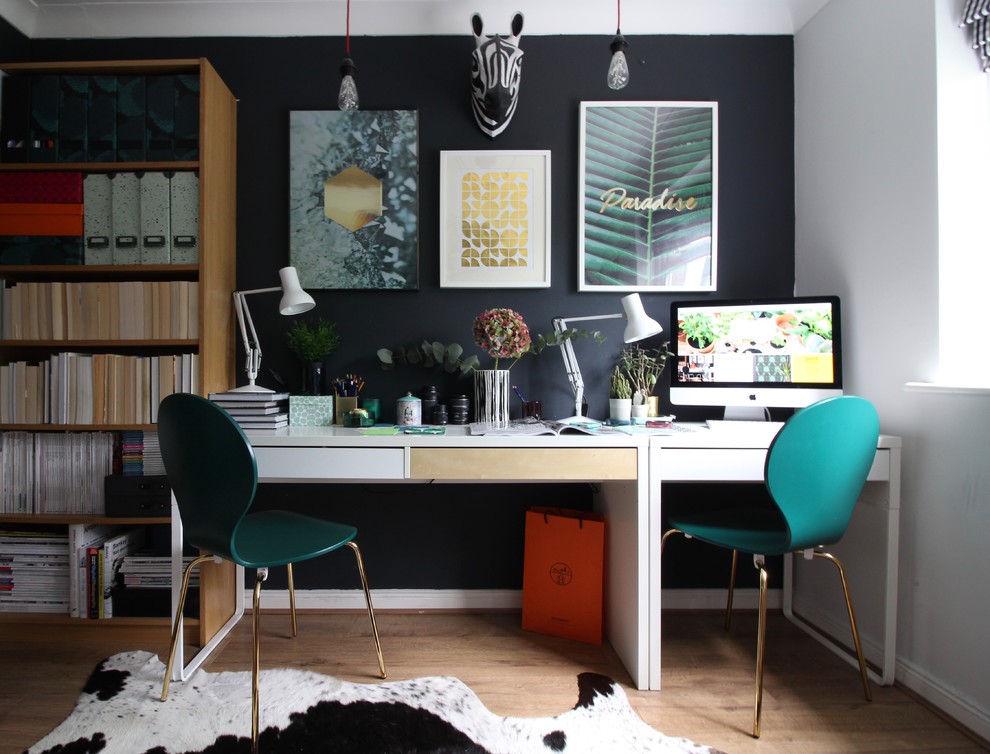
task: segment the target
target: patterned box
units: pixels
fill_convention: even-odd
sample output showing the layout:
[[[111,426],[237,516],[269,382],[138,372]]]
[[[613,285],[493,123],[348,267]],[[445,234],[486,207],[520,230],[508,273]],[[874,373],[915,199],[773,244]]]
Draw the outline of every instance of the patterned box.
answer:
[[[290,395],[289,400],[290,407],[289,416],[289,426],[332,426],[334,422],[334,397],[330,395],[324,396],[314,396]]]

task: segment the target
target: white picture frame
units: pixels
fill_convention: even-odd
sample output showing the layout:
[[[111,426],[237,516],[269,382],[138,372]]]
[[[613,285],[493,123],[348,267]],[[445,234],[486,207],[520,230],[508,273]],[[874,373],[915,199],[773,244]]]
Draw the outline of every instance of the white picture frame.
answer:
[[[551,276],[550,230],[551,154],[549,150],[498,151],[470,151],[448,150],[440,153],[440,288],[545,288],[550,286]]]
[[[626,102],[581,102],[578,197],[578,291],[643,292],[717,291],[718,103],[713,101],[634,101]]]

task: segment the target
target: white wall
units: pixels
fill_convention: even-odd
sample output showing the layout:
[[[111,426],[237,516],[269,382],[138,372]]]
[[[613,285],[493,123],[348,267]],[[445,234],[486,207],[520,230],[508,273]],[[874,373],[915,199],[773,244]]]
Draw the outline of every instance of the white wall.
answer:
[[[883,431],[903,437],[903,463],[897,661],[897,678],[983,736],[990,739],[990,679],[986,639],[990,616],[990,395],[951,395],[905,392],[904,382],[935,379],[939,371],[940,201],[944,208],[964,186],[948,180],[936,112],[940,86],[936,64],[948,45],[965,44],[965,33],[957,28],[962,0],[832,0],[795,36],[796,84],[796,286],[799,293],[837,292],[844,302],[846,391],[872,399],[881,414]],[[976,261],[988,256],[985,242],[967,249]],[[983,299],[990,297],[989,280],[980,280]],[[981,227],[985,232],[987,207],[984,203]],[[985,129],[976,140],[987,141]]]

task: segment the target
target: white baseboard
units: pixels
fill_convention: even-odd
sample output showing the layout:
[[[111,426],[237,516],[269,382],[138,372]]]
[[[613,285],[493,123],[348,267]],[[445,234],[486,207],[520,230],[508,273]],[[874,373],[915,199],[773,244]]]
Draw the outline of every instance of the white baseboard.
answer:
[[[521,590],[424,590],[385,589],[372,591],[373,604],[377,610],[425,611],[442,610],[490,610],[521,609],[522,595]],[[362,590],[296,590],[297,609],[328,611],[366,609]],[[662,603],[665,609],[682,610],[723,610],[725,606],[726,590],[699,589],[683,590],[663,590]],[[262,609],[289,609],[288,590],[263,590],[262,595]],[[735,591],[734,606],[740,609],[756,609],[758,605],[758,589],[739,589]],[[768,593],[768,609],[781,608],[781,593],[779,589],[770,589]],[[245,590],[245,605],[249,607],[252,599],[251,590]]]
[[[987,710],[978,708],[971,702],[960,697],[928,676],[920,669],[910,663],[899,660],[896,664],[896,681],[984,740],[990,740],[990,715]]]
[[[522,595],[521,590],[429,590],[380,589],[372,591],[372,601],[376,610],[420,611],[463,610],[488,610],[521,609]],[[366,610],[366,605],[363,590],[296,590],[296,605],[298,610],[336,611],[341,610]],[[262,595],[262,609],[288,610],[289,606],[288,590],[263,590]],[[245,605],[249,610],[253,597],[252,592],[245,590]]]

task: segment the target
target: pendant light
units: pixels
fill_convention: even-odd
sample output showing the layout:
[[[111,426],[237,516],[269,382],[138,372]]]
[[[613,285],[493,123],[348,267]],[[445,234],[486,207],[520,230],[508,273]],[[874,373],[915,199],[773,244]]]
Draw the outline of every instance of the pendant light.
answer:
[[[615,36],[610,44],[610,49],[612,56],[607,75],[607,82],[610,89],[619,90],[625,87],[629,81],[629,69],[624,50],[629,46],[621,33],[621,0],[617,0],[617,28]]]
[[[338,105],[341,110],[348,111],[358,110],[359,100],[354,76],[357,72],[357,68],[350,56],[350,0],[346,2],[346,22],[345,57],[340,66],[340,71],[342,78],[338,98]]]

